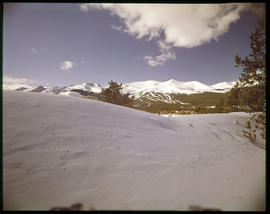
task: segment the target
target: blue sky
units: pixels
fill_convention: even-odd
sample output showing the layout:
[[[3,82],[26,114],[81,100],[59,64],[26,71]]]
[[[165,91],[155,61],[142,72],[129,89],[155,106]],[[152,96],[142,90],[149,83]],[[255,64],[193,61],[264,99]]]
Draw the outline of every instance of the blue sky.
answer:
[[[250,13],[250,4],[228,4],[215,6],[211,5],[198,6],[194,5],[183,8],[185,5],[178,4],[173,7],[166,5],[159,7],[152,5],[106,5],[39,3],[4,3],[3,35],[3,75],[12,83],[36,83],[51,86],[77,84],[85,82],[97,82],[104,86],[111,80],[124,83],[137,81],[152,80],[166,81],[170,79],[175,79],[179,81],[190,81],[194,80],[209,84],[214,84],[219,82],[236,80],[240,75],[240,70],[235,68],[234,58],[236,54],[246,56],[249,52],[249,35],[253,31],[257,21],[255,16]]]

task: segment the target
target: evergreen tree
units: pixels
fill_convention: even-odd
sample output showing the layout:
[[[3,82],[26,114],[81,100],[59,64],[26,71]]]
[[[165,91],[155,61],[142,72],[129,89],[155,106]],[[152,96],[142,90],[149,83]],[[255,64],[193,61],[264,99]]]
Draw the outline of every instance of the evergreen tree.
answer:
[[[224,108],[226,112],[237,111],[238,111],[239,107],[238,109],[240,102],[240,88],[239,88],[236,86],[231,89],[230,93],[228,93],[225,99],[224,104]]]
[[[250,109],[254,111],[263,110],[263,106],[265,98],[265,71],[266,73],[265,66],[265,26],[264,21],[260,21],[259,24],[255,28],[255,32],[251,34],[250,38],[250,42],[251,52],[247,57],[242,58],[237,55],[235,56],[236,67],[242,67],[243,69],[236,88],[242,91],[242,94],[240,91],[240,99],[242,99],[242,104],[248,105]],[[246,94],[248,94],[251,93],[248,100]],[[243,91],[244,88],[248,88],[248,90],[244,92]]]
[[[224,112],[225,99],[222,97],[221,96],[216,104],[216,111],[220,113]]]
[[[109,84],[109,87],[105,89],[102,89],[102,93],[100,95],[100,99],[103,101],[115,104],[121,105],[128,106],[134,101],[134,97],[129,94],[130,93],[124,94],[121,92],[123,88],[122,85],[122,83],[118,84],[117,83],[117,82],[110,81],[108,84]]]
[[[250,41],[251,53],[243,59],[237,55],[235,56],[236,67],[242,67],[243,69],[237,85],[234,88],[239,91],[238,95],[240,104],[247,107],[246,111],[261,111],[261,113],[253,115],[251,118],[255,123],[255,128],[260,128],[262,137],[265,138],[265,109],[264,105],[265,101],[265,78],[266,74],[265,63],[265,24],[264,20],[260,20],[258,24],[255,28],[255,32],[250,35]],[[251,131],[250,122],[249,122],[247,131],[243,131],[246,137],[250,134],[251,137]],[[256,136],[252,136],[252,141],[256,140]],[[252,133],[256,133],[253,128]]]

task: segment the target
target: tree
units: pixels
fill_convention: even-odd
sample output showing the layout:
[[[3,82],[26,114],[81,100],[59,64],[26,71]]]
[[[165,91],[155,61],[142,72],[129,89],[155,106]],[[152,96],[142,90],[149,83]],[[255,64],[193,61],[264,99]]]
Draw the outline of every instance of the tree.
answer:
[[[128,106],[134,101],[134,97],[132,96],[128,93],[124,94],[121,92],[123,88],[122,85],[122,83],[118,84],[117,83],[117,82],[110,81],[108,84],[109,84],[109,87],[104,89],[102,89],[102,93],[100,95],[100,99],[103,101],[115,104],[121,105]]]
[[[220,113],[223,113],[224,112],[224,108],[225,100],[223,97],[220,97],[216,104],[216,111]]]
[[[226,109],[226,111],[238,111],[238,107],[240,103],[239,95],[240,93],[240,89],[237,87],[233,87],[230,92],[226,97],[225,101],[224,102],[224,109]]]
[[[239,99],[240,105],[244,105],[248,108],[247,111],[260,111],[261,113],[253,115],[251,118],[255,123],[255,128],[260,128],[262,137],[265,138],[265,106],[264,108],[265,100],[265,78],[266,74],[265,63],[265,24],[264,20],[260,20],[258,24],[255,28],[255,32],[251,34],[250,39],[250,43],[251,53],[243,59],[237,55],[235,56],[236,67],[242,67],[243,69],[237,85],[233,88],[239,90]],[[245,136],[252,136],[253,141],[257,138],[251,135],[256,132],[252,129],[249,121],[246,127],[248,131],[243,131]]]
[[[265,66],[265,26],[264,21],[260,21],[255,28],[255,32],[251,34],[250,39],[250,43],[251,53],[243,59],[237,55],[235,56],[236,67],[242,67],[243,69],[237,85],[235,88],[242,90],[244,88],[249,88],[249,92],[251,92],[253,96],[257,96],[252,99],[242,99],[246,102],[245,104],[255,111],[259,110],[263,110],[263,105],[265,97],[265,71],[266,73]],[[241,94],[240,97],[241,100]]]

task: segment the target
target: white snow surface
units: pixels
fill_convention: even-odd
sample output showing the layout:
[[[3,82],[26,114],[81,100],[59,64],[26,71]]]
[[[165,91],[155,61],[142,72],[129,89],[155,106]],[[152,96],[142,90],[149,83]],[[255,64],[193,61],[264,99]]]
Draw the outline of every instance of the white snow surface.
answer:
[[[102,86],[97,83],[82,83],[82,84],[66,86],[62,87],[56,86],[52,88],[44,87],[46,89],[40,93],[51,94],[56,94],[72,96],[76,96],[80,95],[79,93],[71,91],[71,90],[78,89],[89,92],[100,93],[102,92]],[[22,91],[27,92],[28,92],[43,86],[32,86]]]
[[[99,84],[95,83],[82,83],[84,84],[75,85],[67,87],[67,89],[71,90],[74,89],[80,89],[85,91],[97,93],[101,93],[102,89],[102,88]]]
[[[3,202],[5,210],[47,210],[56,206],[67,206],[79,202],[83,204],[85,210],[92,208],[100,210],[188,210],[190,205],[198,205],[204,207],[217,208],[223,210],[265,210],[265,150],[258,147],[244,139],[241,132],[249,115],[242,113],[189,115],[174,117],[164,117],[115,105],[93,100],[74,97],[56,96],[48,94],[28,93],[13,91],[3,91]]]
[[[75,97],[81,97],[80,93],[72,91],[63,91],[65,92],[60,92],[58,95],[72,96]]]
[[[234,82],[223,82],[212,85],[210,86],[214,89],[218,89],[216,90],[220,89],[222,90],[226,89],[230,89],[236,84],[235,80]]]
[[[228,83],[230,82],[225,82],[216,84],[211,86],[209,86],[203,83],[196,81],[182,82],[173,79],[163,82],[151,80],[146,81],[138,82],[127,83],[123,84],[123,93],[139,94],[143,92],[143,94],[148,92],[165,93],[173,93],[192,94],[206,92],[224,93],[231,89],[233,86],[234,82]]]

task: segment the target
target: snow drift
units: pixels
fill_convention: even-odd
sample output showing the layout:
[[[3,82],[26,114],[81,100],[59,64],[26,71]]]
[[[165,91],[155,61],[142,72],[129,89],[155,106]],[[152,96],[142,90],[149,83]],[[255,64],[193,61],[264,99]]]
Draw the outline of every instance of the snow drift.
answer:
[[[249,142],[242,137],[241,131],[247,118],[246,114],[242,113],[199,115],[188,115],[175,118],[167,118],[123,107],[97,101],[82,98],[10,91],[4,91],[3,96],[3,201],[5,210],[47,210],[56,206],[68,206],[79,202],[83,204],[85,210],[92,208],[106,210],[188,210],[190,206],[196,205],[224,210],[265,210],[265,151]]]

